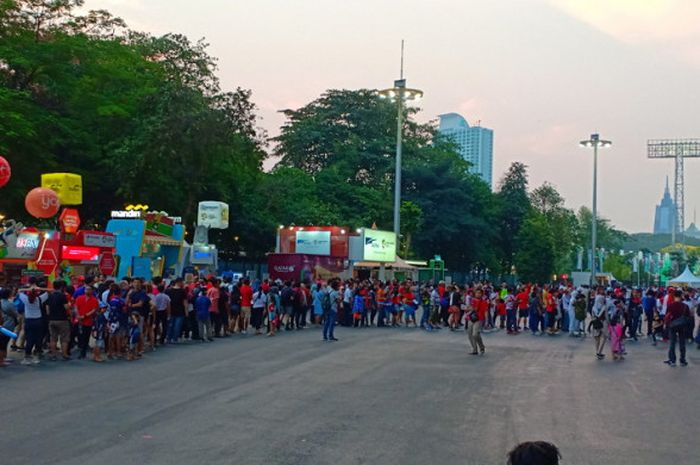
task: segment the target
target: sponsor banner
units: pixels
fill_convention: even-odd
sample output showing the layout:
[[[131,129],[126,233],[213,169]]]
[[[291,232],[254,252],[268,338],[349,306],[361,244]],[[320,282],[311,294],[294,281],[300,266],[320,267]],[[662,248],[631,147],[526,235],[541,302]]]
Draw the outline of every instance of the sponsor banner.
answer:
[[[298,231],[296,235],[296,253],[300,254],[321,255],[326,256],[330,255],[331,249],[331,231]]]
[[[204,226],[213,229],[227,229],[229,225],[229,207],[227,203],[216,201],[203,201],[198,203],[198,226]]]
[[[396,261],[396,250],[397,246],[396,235],[394,232],[368,229],[364,229],[363,238],[363,259],[366,261],[384,262],[386,263]]]
[[[112,248],[116,247],[116,237],[112,234],[106,234],[88,233],[86,232],[82,234],[83,245],[91,247]]]
[[[303,281],[309,282],[317,280],[327,280],[338,275],[346,269],[344,259],[324,256],[297,254],[270,254],[268,257],[268,271],[270,278],[274,280],[279,279],[283,281],[294,281],[298,282]]]

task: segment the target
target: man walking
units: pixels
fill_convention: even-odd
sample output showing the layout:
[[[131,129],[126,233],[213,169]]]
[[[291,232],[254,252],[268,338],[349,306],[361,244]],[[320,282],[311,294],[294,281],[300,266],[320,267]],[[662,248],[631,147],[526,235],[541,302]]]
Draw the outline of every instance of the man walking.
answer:
[[[323,341],[338,341],[334,335],[334,331],[338,309],[338,305],[340,298],[338,282],[336,280],[331,284],[330,289],[324,289],[321,298],[322,307],[324,311]]]
[[[672,367],[676,367],[676,344],[679,343],[680,355],[680,362],[681,366],[687,366],[686,355],[686,340],[685,329],[692,316],[688,306],[682,302],[683,294],[681,290],[676,290],[673,295],[673,302],[668,305],[664,319],[664,323],[669,333],[670,339],[668,358],[664,363]]]
[[[489,308],[489,302],[483,298],[483,292],[480,288],[474,291],[474,297],[471,301],[471,310],[468,314],[468,323],[467,332],[472,349],[471,355],[485,354],[485,348],[481,334],[482,328],[486,321]]]

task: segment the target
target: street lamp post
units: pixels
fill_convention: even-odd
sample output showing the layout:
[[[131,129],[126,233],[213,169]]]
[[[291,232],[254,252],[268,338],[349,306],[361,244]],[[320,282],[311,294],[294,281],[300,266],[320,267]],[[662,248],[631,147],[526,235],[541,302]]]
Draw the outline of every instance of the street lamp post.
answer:
[[[592,208],[591,251],[592,260],[591,261],[591,283],[596,280],[597,263],[596,256],[597,226],[597,163],[598,147],[609,147],[612,143],[606,140],[601,140],[599,134],[592,134],[588,140],[584,140],[580,142],[580,145],[584,147],[593,147],[594,160],[593,165],[593,191]]]
[[[401,60],[400,79],[395,81],[393,87],[379,91],[380,98],[386,98],[397,101],[397,126],[396,149],[395,178],[394,207],[394,230],[397,240],[397,246],[400,241],[400,217],[401,195],[402,157],[402,141],[403,119],[403,113],[405,102],[420,99],[423,95],[422,90],[406,88],[406,81],[403,76],[403,60],[404,44],[402,40],[401,49]]]

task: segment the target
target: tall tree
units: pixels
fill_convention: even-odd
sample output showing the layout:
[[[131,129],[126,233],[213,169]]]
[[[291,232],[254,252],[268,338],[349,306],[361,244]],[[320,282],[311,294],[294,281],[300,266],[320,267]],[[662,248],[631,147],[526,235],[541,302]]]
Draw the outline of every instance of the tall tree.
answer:
[[[500,263],[503,272],[509,273],[514,262],[515,254],[518,249],[518,237],[522,226],[531,211],[531,206],[528,191],[528,183],[527,166],[520,162],[513,162],[500,182],[499,189],[496,195],[498,208],[497,217],[497,223],[499,227],[499,237],[498,244],[500,251]]]
[[[539,212],[531,212],[522,224],[517,237],[519,247],[515,255],[515,264],[518,276],[523,282],[542,283],[550,281],[554,271],[555,259],[552,234],[545,218]]]

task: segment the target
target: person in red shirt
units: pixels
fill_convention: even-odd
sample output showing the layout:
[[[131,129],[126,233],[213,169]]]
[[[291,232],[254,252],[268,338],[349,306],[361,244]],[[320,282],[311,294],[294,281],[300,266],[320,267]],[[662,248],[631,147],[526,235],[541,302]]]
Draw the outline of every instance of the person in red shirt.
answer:
[[[518,320],[516,330],[522,329],[527,330],[528,307],[529,303],[529,295],[530,293],[528,287],[523,287],[517,295],[516,297],[518,313]]]
[[[79,330],[79,336],[78,334],[80,352],[79,359],[84,359],[89,347],[89,343],[93,325],[93,319],[96,314],[100,304],[98,300],[94,295],[94,289],[90,286],[85,286],[85,294],[79,296],[75,301],[75,306],[77,314]]]
[[[241,323],[240,327],[243,334],[247,334],[248,325],[250,321],[252,304],[253,295],[253,291],[250,285],[250,280],[247,278],[243,280],[243,284],[240,286],[241,306]]]
[[[471,300],[471,309],[468,313],[468,324],[467,331],[472,350],[471,355],[485,354],[485,348],[481,334],[482,327],[487,318],[487,314],[489,309],[489,302],[484,298],[482,289],[476,289],[474,292],[474,296]]]

